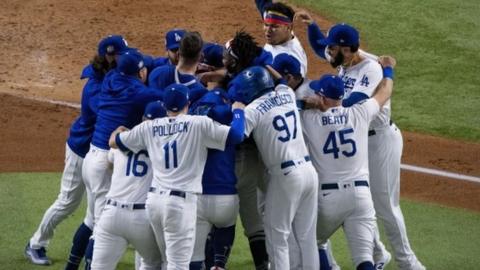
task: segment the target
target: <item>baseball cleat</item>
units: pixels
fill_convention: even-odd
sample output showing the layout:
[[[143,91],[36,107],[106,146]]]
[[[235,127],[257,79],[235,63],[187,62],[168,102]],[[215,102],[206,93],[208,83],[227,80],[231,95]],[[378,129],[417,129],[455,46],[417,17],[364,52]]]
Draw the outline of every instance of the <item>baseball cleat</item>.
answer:
[[[46,248],[42,247],[38,249],[31,248],[29,243],[28,243],[25,249],[24,253],[25,257],[31,261],[31,263],[38,265],[50,265],[51,263],[50,259],[47,257],[46,252]]]
[[[374,268],[376,270],[381,270],[385,269],[385,268],[391,260],[391,254],[388,252],[386,252],[384,257],[383,257],[377,261],[376,259],[375,263]]]

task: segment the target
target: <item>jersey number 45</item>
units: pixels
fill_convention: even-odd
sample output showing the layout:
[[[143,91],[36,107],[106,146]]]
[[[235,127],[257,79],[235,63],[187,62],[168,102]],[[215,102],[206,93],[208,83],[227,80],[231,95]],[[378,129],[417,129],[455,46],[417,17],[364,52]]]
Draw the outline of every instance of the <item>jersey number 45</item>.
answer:
[[[337,140],[337,131],[331,131],[328,136],[326,141],[323,147],[324,154],[333,154],[335,159],[338,159],[340,150],[338,146],[345,145],[350,145],[351,150],[349,151],[344,150],[340,152],[346,157],[351,157],[355,155],[356,151],[356,144],[354,140],[346,137],[355,131],[351,128],[348,129],[345,129],[338,131],[339,143],[338,145]]]

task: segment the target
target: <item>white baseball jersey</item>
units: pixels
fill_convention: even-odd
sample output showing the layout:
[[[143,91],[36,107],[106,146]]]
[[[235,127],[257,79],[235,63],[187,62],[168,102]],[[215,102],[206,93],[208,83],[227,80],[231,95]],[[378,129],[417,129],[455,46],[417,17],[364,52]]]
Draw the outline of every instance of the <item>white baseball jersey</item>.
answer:
[[[305,78],[303,82],[295,91],[296,98],[297,100],[301,100],[305,98],[314,94],[315,93],[314,90],[310,88],[310,84],[312,80]]]
[[[112,199],[119,202],[142,203],[146,201],[148,190],[151,185],[152,179],[152,165],[146,150],[142,150],[137,153],[130,152],[124,153],[116,149],[110,149],[108,155],[108,160],[113,164],[112,183],[109,191],[106,195],[107,199]]]
[[[295,36],[287,42],[277,45],[265,44],[264,49],[272,54],[273,60],[278,54],[285,53],[291,55],[299,61],[301,65],[301,71],[302,77],[306,78],[307,70],[307,56],[304,49],[301,44],[298,38]]]
[[[143,149],[148,150],[153,167],[153,177],[152,186],[159,189],[176,190],[180,190],[193,193],[202,193],[202,184],[201,186],[202,175],[207,156],[207,148],[222,150],[224,149],[230,127],[218,124],[206,116],[197,116],[181,114],[175,117],[165,117],[143,122],[130,131],[120,133],[119,137],[121,142],[130,150],[136,153]]]
[[[304,158],[308,154],[303,137],[299,113],[296,104],[295,94],[291,88],[285,85],[281,84],[276,87],[274,91],[267,93],[256,99],[245,108],[245,120],[246,122],[245,133],[248,137],[254,129],[253,137],[262,156],[263,161],[268,169],[272,169],[279,166],[284,161]],[[280,145],[278,141],[282,142]]]
[[[315,233],[316,215],[312,215],[316,210],[318,187],[317,175],[311,163],[302,133],[302,127],[293,89],[281,84],[276,87],[274,91],[267,93],[256,99],[245,108],[246,135],[252,134],[267,168],[268,186],[265,194],[264,219],[267,251],[270,257],[271,269],[284,270],[290,269],[288,236],[292,234],[301,236],[301,239],[297,239],[300,246],[300,254],[302,269],[319,269]]]
[[[378,102],[374,99],[370,99],[365,102],[346,108],[341,106],[328,109],[325,113],[318,110],[308,110],[302,111],[302,123],[304,126],[304,133],[310,152],[313,164],[318,173],[320,183],[325,182],[334,182],[344,180],[351,180],[368,179],[368,129],[370,121],[375,117],[379,110]]]
[[[340,67],[339,71],[339,75],[345,83],[345,98],[348,98],[352,92],[360,92],[365,94],[369,97],[372,97],[378,85],[383,77],[383,72],[380,64],[374,60],[366,58],[359,63],[353,66],[345,68],[346,67]],[[389,125],[391,109],[390,104],[390,100],[388,100],[382,108],[382,109],[376,118],[371,122],[370,126],[372,129]]]

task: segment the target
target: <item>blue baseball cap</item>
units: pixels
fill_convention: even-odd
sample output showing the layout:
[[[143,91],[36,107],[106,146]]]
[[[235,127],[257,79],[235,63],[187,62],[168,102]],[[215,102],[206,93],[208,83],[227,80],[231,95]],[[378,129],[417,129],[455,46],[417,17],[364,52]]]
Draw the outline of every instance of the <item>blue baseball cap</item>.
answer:
[[[224,48],[223,46],[216,43],[206,43],[203,47],[203,63],[212,66],[219,68],[224,66],[223,63],[223,54]]]
[[[319,80],[314,80],[309,84],[312,89],[317,93],[329,98],[337,100],[341,100],[343,97],[345,92],[344,88],[344,84],[343,80],[339,77],[331,74],[327,74],[322,76]]]
[[[185,30],[181,29],[173,29],[166,33],[165,40],[166,50],[175,50],[179,48],[180,46],[181,39],[182,39],[186,32]]]
[[[166,109],[173,112],[177,112],[183,109],[187,104],[189,100],[189,96],[188,94],[189,90],[188,87],[182,84],[178,84],[174,83],[166,87],[164,91],[164,104]]]
[[[117,70],[123,75],[136,75],[141,69],[145,67],[144,59],[142,54],[135,50],[130,50],[119,56],[117,66]]]
[[[331,27],[326,38],[319,40],[318,43],[325,46],[333,45],[346,46],[350,46],[359,45],[359,32],[353,27],[345,23],[341,23]]]
[[[159,101],[155,101],[148,103],[145,108],[144,115],[144,117],[147,119],[152,119],[164,117],[166,116],[166,110],[164,106],[163,102]]]
[[[295,75],[300,75],[301,77],[301,65],[298,59],[286,53],[281,53],[276,56],[273,61],[272,67],[283,76],[288,74]]]
[[[122,54],[126,52],[131,49],[128,45],[127,41],[120,35],[110,35],[101,40],[98,46],[98,55],[100,56],[104,56],[107,54],[109,55]]]

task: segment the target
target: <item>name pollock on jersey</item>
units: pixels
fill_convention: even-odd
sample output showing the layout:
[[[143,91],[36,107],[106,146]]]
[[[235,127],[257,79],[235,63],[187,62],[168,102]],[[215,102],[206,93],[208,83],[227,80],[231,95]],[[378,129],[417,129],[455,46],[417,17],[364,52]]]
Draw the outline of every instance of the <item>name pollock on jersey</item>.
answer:
[[[172,123],[168,123],[164,125],[160,125],[154,126],[152,128],[154,138],[156,136],[168,136],[173,135],[177,133],[188,132],[188,127],[190,123],[188,122],[176,122]]]
[[[257,110],[262,113],[262,115],[267,112],[271,109],[285,104],[294,103],[294,101],[291,95],[289,94],[280,94],[282,95],[277,95],[270,97],[257,106],[256,109]]]

